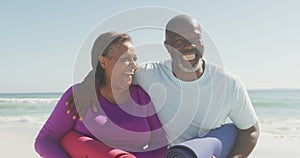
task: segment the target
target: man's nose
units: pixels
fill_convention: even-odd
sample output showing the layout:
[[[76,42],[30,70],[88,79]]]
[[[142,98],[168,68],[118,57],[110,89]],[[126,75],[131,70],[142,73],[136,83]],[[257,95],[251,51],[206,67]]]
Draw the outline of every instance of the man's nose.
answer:
[[[196,45],[192,42],[187,40],[184,44],[184,49],[191,49],[196,47]]]

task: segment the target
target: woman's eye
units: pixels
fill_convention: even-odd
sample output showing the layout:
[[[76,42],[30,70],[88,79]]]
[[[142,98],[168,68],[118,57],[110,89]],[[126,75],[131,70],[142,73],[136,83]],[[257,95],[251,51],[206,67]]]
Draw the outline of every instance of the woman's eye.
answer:
[[[132,62],[130,61],[136,62],[137,60],[137,58],[132,58],[134,59],[128,58],[124,58],[120,59],[120,61],[125,62]]]
[[[132,61],[137,62],[137,58],[136,57],[132,59],[134,60]]]
[[[128,58],[122,58],[121,61],[123,62],[127,62],[131,60]]]

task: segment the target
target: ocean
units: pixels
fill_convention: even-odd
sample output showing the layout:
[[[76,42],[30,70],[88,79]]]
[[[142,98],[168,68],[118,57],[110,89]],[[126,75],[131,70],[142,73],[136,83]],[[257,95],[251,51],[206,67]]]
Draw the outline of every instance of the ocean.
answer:
[[[262,133],[270,134],[278,137],[295,139],[300,140],[300,89],[277,89],[275,90],[250,90],[249,93],[252,102],[256,111],[259,120]]]
[[[300,140],[300,90],[294,90],[278,89],[276,90],[249,90],[250,97],[258,116],[262,133],[272,135],[276,137],[290,138]],[[6,94],[0,93],[0,126],[25,126],[29,125],[38,126],[42,126],[55,106],[62,94],[63,93],[26,93]]]
[[[42,125],[50,114],[54,108],[62,93],[14,93],[6,94],[0,93],[0,126],[13,126],[17,124],[20,125]]]

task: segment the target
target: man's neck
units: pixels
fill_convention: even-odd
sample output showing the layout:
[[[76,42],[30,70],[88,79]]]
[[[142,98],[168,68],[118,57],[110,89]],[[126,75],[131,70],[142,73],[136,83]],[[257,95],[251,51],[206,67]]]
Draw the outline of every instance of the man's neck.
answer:
[[[173,71],[173,75],[180,80],[185,81],[193,81],[199,79],[202,75],[204,71],[205,65],[204,60],[199,59],[201,60],[199,61],[201,66],[194,72],[187,72],[183,70],[178,67],[172,66]]]

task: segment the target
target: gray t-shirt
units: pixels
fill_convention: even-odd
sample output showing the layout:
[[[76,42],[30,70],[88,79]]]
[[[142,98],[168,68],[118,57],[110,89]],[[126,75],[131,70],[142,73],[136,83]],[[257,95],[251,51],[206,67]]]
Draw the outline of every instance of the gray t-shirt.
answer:
[[[147,63],[143,64],[139,67],[135,77],[135,83],[137,83],[149,94],[157,112],[160,120],[167,135],[169,142],[175,143],[179,143],[192,138],[204,136],[209,130],[217,128],[226,123],[228,118],[240,129],[246,129],[254,125],[257,121],[257,117],[246,89],[238,77],[231,73],[225,68],[215,65],[205,60],[205,70],[202,76],[198,80],[186,82],[178,79],[172,74],[171,60],[169,59],[164,61]]]

